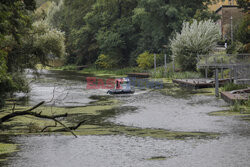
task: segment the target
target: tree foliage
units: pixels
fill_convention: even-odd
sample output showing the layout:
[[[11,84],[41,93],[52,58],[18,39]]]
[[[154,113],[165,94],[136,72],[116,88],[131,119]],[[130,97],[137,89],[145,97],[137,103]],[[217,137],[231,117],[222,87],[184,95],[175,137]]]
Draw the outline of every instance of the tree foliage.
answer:
[[[200,54],[206,54],[210,52],[216,45],[216,44],[220,38],[220,29],[218,25],[212,21],[210,20],[198,22],[197,20],[193,20],[192,23],[186,22],[183,23],[183,25],[182,29],[180,33],[176,33],[176,35],[171,42],[171,48],[174,56],[176,57],[177,61],[180,65],[183,70],[195,70],[197,61],[196,60],[197,55]]]
[[[16,43],[20,44],[20,37],[27,32],[31,25],[31,20],[29,16],[29,13],[35,9],[35,1],[31,0],[23,0],[25,1],[17,0],[13,0],[11,1],[7,0],[4,0],[0,1],[0,108],[3,104],[6,93],[16,91],[20,88],[17,84],[13,78],[14,78],[14,74],[12,75],[8,72],[9,68],[8,64],[9,60],[9,52],[13,49],[7,45],[5,44],[7,43],[6,38],[12,37],[12,38]]]
[[[239,7],[244,9],[244,12],[248,12],[250,4],[249,0],[236,0]]]
[[[137,59],[138,60],[136,60],[139,67],[139,68],[146,69],[152,68],[154,65],[154,54],[150,54],[149,52],[145,52],[141,54],[140,54]],[[156,56],[159,57],[159,55]]]
[[[1,60],[0,67],[0,101],[9,93],[17,91],[26,91],[27,87],[25,84],[25,80],[17,75],[18,74],[22,73],[25,68],[34,68],[37,63],[46,64],[49,58],[54,57],[62,57],[65,53],[64,37],[64,33],[52,27],[51,26],[47,18],[40,19],[38,20],[34,12],[36,5],[35,0],[11,0],[13,1],[2,0],[0,3],[0,59]],[[50,15],[47,13],[46,17]]]
[[[250,16],[248,15],[246,15],[240,22],[240,23],[237,29],[236,36],[237,40],[244,44],[250,43],[250,31],[249,27],[250,23]]]
[[[138,55],[146,51],[153,53],[162,53],[166,51],[163,45],[169,45],[169,39],[173,36],[173,32],[181,30],[181,25],[184,20],[191,20],[191,18],[195,16],[201,20],[211,18],[215,20],[219,18],[214,16],[214,13],[210,13],[207,9],[207,5],[212,2],[209,0],[88,0],[84,1],[80,0],[66,0],[62,6],[61,10],[55,13],[54,25],[64,31],[66,36],[66,49],[68,53],[67,59],[68,63],[84,64],[93,63],[98,59],[98,55],[104,54],[112,58],[116,58],[120,67],[128,65],[136,65],[136,59]]]

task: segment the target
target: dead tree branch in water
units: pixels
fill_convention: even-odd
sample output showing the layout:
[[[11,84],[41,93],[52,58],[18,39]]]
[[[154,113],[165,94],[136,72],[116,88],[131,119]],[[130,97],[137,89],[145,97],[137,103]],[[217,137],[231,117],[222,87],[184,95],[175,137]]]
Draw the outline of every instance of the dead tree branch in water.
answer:
[[[67,127],[71,130],[75,130],[79,128],[85,121],[86,123],[86,120],[82,121],[75,126]],[[55,132],[66,131],[68,130],[64,128],[62,129],[55,130]],[[47,126],[50,127],[52,126]]]
[[[44,127],[41,131],[42,132],[43,132],[48,128],[58,127],[57,126],[57,122],[55,122],[55,125],[49,125]]]
[[[35,109],[39,107],[45,103],[45,101],[43,101],[29,109],[23,111],[13,112],[1,118],[0,119],[0,124],[9,120],[12,118],[19,116],[29,115],[34,116],[39,118],[48,119],[55,121],[57,123],[58,123],[63,126],[66,131],[68,131],[77,138],[77,137],[71,129],[71,128],[68,127],[61,122],[62,121],[57,120],[57,118],[67,117],[68,115],[67,113],[65,114],[49,116],[47,115],[42,115],[40,111],[40,113],[33,112],[31,112]],[[78,128],[81,124],[77,127]]]

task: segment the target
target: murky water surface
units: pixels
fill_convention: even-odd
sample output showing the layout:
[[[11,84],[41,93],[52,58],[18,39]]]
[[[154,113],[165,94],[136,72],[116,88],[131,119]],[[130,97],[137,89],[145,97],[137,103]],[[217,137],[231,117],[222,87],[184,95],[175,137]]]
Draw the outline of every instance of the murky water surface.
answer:
[[[144,128],[160,128],[175,131],[200,132],[216,132],[220,133],[219,137],[212,139],[201,139],[173,140],[136,137],[119,135],[111,136],[80,136],[76,139],[71,136],[41,136],[13,137],[10,141],[20,144],[20,151],[10,155],[9,160],[2,163],[3,166],[28,167],[41,167],[45,166],[56,167],[66,167],[70,166],[75,167],[81,166],[88,167],[129,167],[133,166],[138,167],[167,166],[201,167],[209,167],[213,166],[224,167],[245,167],[250,165],[250,122],[238,119],[237,117],[209,116],[208,112],[223,110],[226,103],[211,96],[194,95],[189,98],[176,98],[164,95],[159,91],[143,91],[137,90],[135,95],[114,96],[121,101],[123,106],[131,106],[139,108],[132,112],[122,114],[108,120],[117,124],[133,126]],[[32,90],[30,94],[30,104],[35,104],[43,100],[48,101],[48,104],[54,93],[54,99],[60,99],[53,105],[60,106],[83,106],[94,100],[89,98],[93,95],[106,95],[106,90],[86,90],[86,76],[72,72],[56,71],[42,71],[40,79],[31,83]]]
[[[153,91],[147,93],[128,97],[124,99],[125,98],[119,98],[126,101],[126,105],[139,107],[134,113],[130,113],[118,116],[110,121],[120,124],[139,127],[146,128],[160,128],[175,131],[197,131],[208,132],[231,133],[243,133],[250,132],[250,126],[248,122],[241,121],[233,117],[221,116],[209,116],[208,113],[227,109],[227,107],[222,107],[226,105],[223,100],[219,100],[212,96],[195,95],[187,99],[176,98],[169,96],[165,96],[157,91]]]
[[[106,95],[107,90],[98,90],[92,89],[86,90],[86,76],[85,75],[69,71],[53,71],[41,70],[39,78],[31,82],[31,92],[29,93],[30,99],[29,103],[32,105],[36,104],[41,101],[46,101],[47,105],[51,105],[63,107],[78,106],[83,106],[87,104],[92,101],[94,101],[88,98],[93,95]],[[31,70],[28,76],[33,77]],[[53,103],[51,101],[52,99]]]

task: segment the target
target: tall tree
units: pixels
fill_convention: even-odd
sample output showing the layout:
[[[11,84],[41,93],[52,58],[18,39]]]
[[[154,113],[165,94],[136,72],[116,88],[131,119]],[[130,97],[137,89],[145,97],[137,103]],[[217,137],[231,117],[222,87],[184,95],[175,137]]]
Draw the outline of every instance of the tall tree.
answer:
[[[7,36],[12,36],[17,43],[20,43],[20,37],[27,32],[31,25],[31,21],[29,17],[29,12],[33,11],[35,8],[35,1],[33,0],[13,0],[11,1],[7,0],[3,0],[1,1],[0,2],[0,108],[3,104],[4,98],[7,92],[14,91],[18,90],[19,89],[13,82],[12,77],[8,72],[7,59],[8,61],[8,53],[11,49],[11,48],[5,45]]]
[[[4,98],[7,93],[11,93],[17,91],[23,91],[25,86],[25,80],[20,77],[16,76],[16,72],[17,73],[23,72],[23,69],[28,68],[34,68],[37,63],[46,64],[50,55],[59,57],[64,55],[65,50],[64,41],[64,33],[55,29],[50,26],[46,20],[39,21],[33,22],[32,18],[34,18],[35,1],[31,0],[16,0],[8,1],[3,0],[0,3],[1,12],[0,10],[0,61],[1,59],[0,68],[0,101]]]
[[[249,0],[236,0],[238,5],[239,5],[239,7],[244,9],[244,12],[248,12],[250,4]]]

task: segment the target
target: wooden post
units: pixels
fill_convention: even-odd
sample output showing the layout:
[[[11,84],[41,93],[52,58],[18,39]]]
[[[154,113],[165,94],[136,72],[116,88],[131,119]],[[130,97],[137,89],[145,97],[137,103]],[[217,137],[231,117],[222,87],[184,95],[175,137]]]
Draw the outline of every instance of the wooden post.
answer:
[[[224,70],[222,66],[221,71],[221,79],[224,79]],[[223,58],[221,58],[221,67],[223,63]]]
[[[156,54],[154,54],[154,69],[156,73]]]
[[[173,55],[173,72],[175,72],[175,57]]]
[[[237,75],[237,66],[235,65],[233,69],[234,75],[233,73],[234,79],[234,83],[238,82],[237,81],[238,76]]]
[[[218,72],[218,68],[216,68],[215,71],[215,96],[218,97],[219,97],[219,83]]]
[[[230,83],[232,83],[233,79],[233,66],[230,58],[229,60],[229,64],[230,64],[229,68],[230,72],[229,70],[230,79]]]
[[[217,64],[216,57],[214,57],[214,64]]]
[[[208,69],[207,65],[208,65],[207,55],[206,54],[205,63],[206,67],[205,68],[205,77],[207,80],[208,76]]]
[[[229,73],[230,83],[232,83],[232,69],[230,69]]]
[[[165,67],[164,65],[165,69],[165,75],[167,72],[167,62],[166,58],[167,60],[167,56],[168,55],[164,54],[164,63]]]

